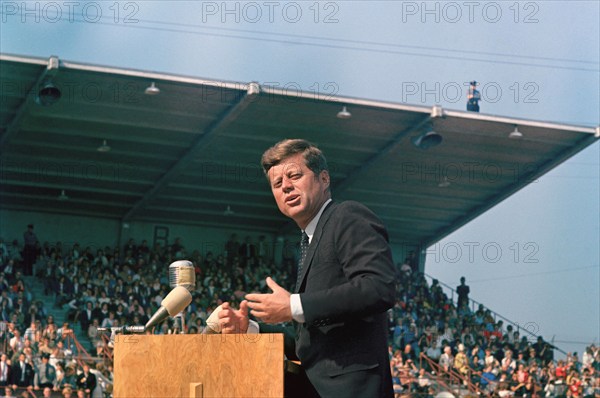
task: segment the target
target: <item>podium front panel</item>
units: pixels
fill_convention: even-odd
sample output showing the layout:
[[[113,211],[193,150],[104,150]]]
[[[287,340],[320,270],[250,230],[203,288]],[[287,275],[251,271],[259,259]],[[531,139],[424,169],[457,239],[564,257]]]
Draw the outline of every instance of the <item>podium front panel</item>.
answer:
[[[191,383],[202,383],[202,394],[204,398],[231,397],[283,397],[284,361],[283,334],[239,334],[237,335],[120,335],[115,338],[114,359],[114,398],[164,398],[189,397]]]

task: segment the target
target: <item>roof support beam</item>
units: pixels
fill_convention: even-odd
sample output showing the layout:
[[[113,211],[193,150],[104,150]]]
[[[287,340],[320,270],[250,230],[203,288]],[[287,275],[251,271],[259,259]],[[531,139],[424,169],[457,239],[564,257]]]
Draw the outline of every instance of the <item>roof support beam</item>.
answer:
[[[414,125],[397,133],[382,149],[378,151],[363,163],[347,174],[347,177],[333,186],[331,190],[333,193],[337,194],[349,188],[361,174],[373,167],[379,160],[383,158],[397,147],[402,139],[406,136],[421,129],[430,122],[434,118],[443,116],[443,109],[438,106],[434,106],[430,114]],[[294,227],[296,224],[292,221],[284,224],[280,229],[279,233],[284,233]]]
[[[7,127],[5,132],[0,138],[0,155],[6,148],[9,141],[19,130],[23,120],[32,104],[34,104],[36,95],[30,95],[30,93],[38,87],[48,78],[53,77],[57,74],[60,62],[57,56],[51,56],[47,62],[47,67],[40,74],[35,82],[26,93],[23,101],[15,113],[15,115]]]
[[[250,83],[245,94],[241,97],[239,101],[231,106],[212,124],[208,128],[203,134],[199,136],[191,146],[180,158],[156,183],[122,218],[122,222],[127,222],[134,218],[137,213],[147,205],[149,201],[156,197],[174,178],[180,175],[191,162],[193,162],[198,153],[209,144],[210,144],[215,137],[232,123],[248,106],[260,92],[260,86],[256,83]]]
[[[434,106],[430,115],[429,115],[416,124],[396,134],[382,149],[378,151],[365,162],[350,172],[347,178],[341,181],[334,186],[332,190],[337,194],[338,194],[346,189],[357,179],[360,174],[365,172],[375,165],[378,161],[386,156],[397,147],[402,139],[406,136],[421,129],[435,117],[442,117],[443,112],[442,108],[438,106]]]

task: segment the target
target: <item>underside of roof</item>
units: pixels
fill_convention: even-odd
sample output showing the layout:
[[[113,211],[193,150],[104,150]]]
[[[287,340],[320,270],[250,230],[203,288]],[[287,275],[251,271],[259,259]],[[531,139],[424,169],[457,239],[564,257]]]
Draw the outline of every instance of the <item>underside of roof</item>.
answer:
[[[465,224],[600,138],[599,129],[410,105],[281,90],[252,83],[223,82],[183,76],[72,63],[53,57],[45,59],[0,55],[1,104],[0,109],[0,204],[1,208],[114,218],[124,222],[141,221],[247,229],[275,233],[286,233],[292,223],[279,213],[258,162],[264,150],[283,138],[304,138],[317,144],[328,157],[334,199],[362,201],[386,223],[392,241],[410,248],[427,247]],[[444,139],[440,144],[426,150],[416,147],[411,139],[432,129]],[[154,82],[160,92],[151,96],[144,91]],[[60,99],[51,104],[55,91],[42,92],[44,87],[60,91]],[[352,114],[350,118],[337,117],[343,106]],[[508,137],[517,128],[522,138]]]

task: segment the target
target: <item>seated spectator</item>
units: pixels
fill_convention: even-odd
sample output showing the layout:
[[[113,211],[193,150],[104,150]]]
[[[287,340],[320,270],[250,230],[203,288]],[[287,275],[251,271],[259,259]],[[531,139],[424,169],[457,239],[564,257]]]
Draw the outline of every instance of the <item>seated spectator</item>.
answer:
[[[57,330],[57,339],[59,339],[64,340],[68,338],[72,338],[74,334],[73,330],[70,326],[68,322],[63,322],[63,323],[62,327]]]
[[[92,392],[96,389],[97,383],[96,378],[94,374],[90,372],[90,367],[87,363],[83,365],[83,369],[81,373],[77,377],[76,385],[79,390],[83,390],[86,396],[91,397]]]
[[[57,332],[57,327],[53,320],[52,321],[48,320],[48,322],[42,334],[42,337],[45,337],[50,341],[48,342],[52,342],[56,341],[58,335]],[[49,319],[51,318],[50,316]]]
[[[580,398],[582,391],[582,383],[579,377],[578,373],[576,369],[572,369],[569,374],[567,378],[567,382],[568,390],[570,394],[570,397],[575,398]]]
[[[19,356],[17,361],[14,361],[11,368],[12,384],[13,389],[16,389],[18,387],[33,387],[34,372],[32,363],[26,360],[26,356],[23,352]]]
[[[13,393],[12,388],[9,386],[5,386],[4,389],[4,394],[3,398],[16,398],[15,394],[14,396]]]
[[[439,364],[444,371],[448,372],[452,369],[454,361],[454,358],[452,354],[450,346],[446,346],[445,345],[443,354],[441,355],[439,360]]]
[[[496,390],[496,394],[497,394],[499,398],[509,398],[514,396],[514,392],[510,389],[509,383],[506,381],[499,381]]]
[[[69,363],[65,368],[63,377],[60,381],[59,388],[63,388],[67,387],[72,389],[76,387],[77,378],[76,365],[73,363]]]
[[[115,326],[116,318],[115,319],[115,314],[113,311],[109,311],[108,316],[107,318],[104,318],[101,324],[101,327],[106,328],[110,328]]]
[[[527,367],[523,364],[519,364],[516,373],[518,383],[525,384],[529,378],[529,373]]]
[[[22,351],[25,345],[25,341],[20,332],[19,329],[15,329],[13,333],[13,337],[9,340],[9,346],[12,351],[13,352],[17,353]]]
[[[464,379],[464,384],[467,384],[468,380],[469,368],[468,363],[468,359],[465,353],[465,348],[462,343],[458,345],[458,351],[454,359],[453,367]]]
[[[0,357],[0,386],[4,387],[10,385],[12,381],[11,376],[11,363],[6,353],[2,353]]]
[[[41,356],[41,363],[36,367],[34,377],[34,385],[36,390],[48,388],[53,388],[56,380],[56,368],[49,363],[49,355],[45,354]]]
[[[493,351],[489,348],[485,350],[484,367],[490,366],[493,368],[497,375],[498,368],[500,368],[500,364],[492,352]]]
[[[536,387],[531,379],[530,379],[524,383],[520,383],[512,389],[515,397],[525,397],[529,398],[534,396],[535,394],[536,396]]]
[[[66,275],[61,275],[58,280],[55,284],[54,288],[55,298],[55,308],[62,308],[62,306],[70,301],[73,290],[71,281],[67,279]]]
[[[488,365],[484,370],[485,371],[481,374],[480,383],[479,383],[482,389],[490,393],[493,392],[496,386],[497,377],[493,370],[492,366]]]
[[[504,357],[501,362],[501,368],[503,372],[507,372],[508,374],[512,374],[515,370],[517,366],[516,362],[513,358],[513,353],[511,350],[507,350]]]

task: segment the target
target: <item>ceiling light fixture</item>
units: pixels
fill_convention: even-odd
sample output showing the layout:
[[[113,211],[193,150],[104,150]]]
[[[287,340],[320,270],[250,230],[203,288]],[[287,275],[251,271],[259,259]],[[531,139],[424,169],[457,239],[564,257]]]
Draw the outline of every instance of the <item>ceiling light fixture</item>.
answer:
[[[230,216],[236,213],[232,210],[230,205],[227,205],[227,207],[225,211],[222,213],[226,216]]]
[[[35,102],[39,105],[46,106],[50,106],[56,103],[61,97],[61,93],[60,89],[53,84],[50,80],[46,80],[41,86],[35,99]]]
[[[415,147],[424,150],[434,147],[438,145],[442,142],[443,138],[442,136],[433,130],[433,126],[429,123],[425,128],[422,133],[418,135],[411,138],[411,141]]]
[[[98,147],[97,146],[97,151],[103,153],[109,152],[111,149],[111,147],[107,144],[107,140],[103,140],[103,144]]]
[[[352,115],[347,109],[346,106],[343,106],[342,110],[337,113],[337,118],[342,119],[349,119],[353,116]]]
[[[155,82],[152,82],[150,86],[148,86],[145,90],[145,94],[148,95],[156,95],[160,93],[160,89],[155,85]]]
[[[449,181],[447,176],[445,176],[443,180],[439,182],[438,187],[442,188],[446,188],[450,186],[451,185],[450,181]]]
[[[69,197],[66,195],[65,190],[62,190],[59,196],[58,195],[58,200],[61,201],[65,201],[69,200]]]
[[[516,124],[515,127],[513,131],[509,134],[509,138],[514,139],[518,139],[523,137],[523,134],[518,130],[518,126]]]

